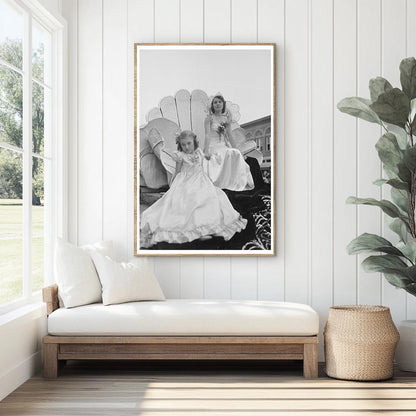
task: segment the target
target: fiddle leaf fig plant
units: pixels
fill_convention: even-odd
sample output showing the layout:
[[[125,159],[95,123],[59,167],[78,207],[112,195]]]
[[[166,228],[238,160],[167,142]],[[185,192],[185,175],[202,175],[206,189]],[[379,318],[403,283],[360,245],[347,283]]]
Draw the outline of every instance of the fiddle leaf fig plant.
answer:
[[[378,179],[373,183],[378,186],[390,186],[391,200],[367,198],[349,197],[346,202],[352,204],[359,204],[379,207],[390,218],[389,227],[398,237],[399,242],[395,244],[376,234],[364,233],[350,242],[347,248],[348,254],[373,253],[362,262],[363,269],[368,272],[381,272],[389,283],[416,296],[416,230],[415,213],[416,191],[416,59],[413,57],[402,60],[400,64],[400,77],[401,89],[393,87],[386,79],[379,77],[369,80],[370,98],[350,97],[341,100],[337,106],[340,111],[361,119],[378,124],[382,127],[383,133],[375,146],[383,167],[385,178]]]

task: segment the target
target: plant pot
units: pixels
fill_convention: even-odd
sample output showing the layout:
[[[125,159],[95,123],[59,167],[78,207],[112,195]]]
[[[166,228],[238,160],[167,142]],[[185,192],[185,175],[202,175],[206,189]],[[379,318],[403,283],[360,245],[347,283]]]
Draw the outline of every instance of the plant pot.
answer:
[[[416,320],[406,320],[400,322],[398,329],[400,334],[400,341],[397,347],[396,354],[395,358],[398,364],[400,370],[405,371],[409,371],[416,372]]]
[[[399,338],[399,334],[392,320],[389,308],[382,306],[357,305],[339,306],[330,308],[328,319],[324,332],[326,368],[327,375],[334,378],[350,380],[384,380],[393,377],[393,361],[395,349]]]

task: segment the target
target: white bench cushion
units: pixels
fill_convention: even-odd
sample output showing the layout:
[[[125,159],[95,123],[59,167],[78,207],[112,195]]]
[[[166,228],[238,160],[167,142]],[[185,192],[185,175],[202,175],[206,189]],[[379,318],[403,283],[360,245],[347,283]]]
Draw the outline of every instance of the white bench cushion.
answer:
[[[296,303],[268,301],[230,300],[209,300],[170,299],[165,301],[156,301],[136,302],[105,306],[101,303],[91,304],[69,309],[62,308],[55,311],[48,317],[48,331],[50,335],[88,335],[139,336],[143,335],[164,336],[201,336],[214,335],[259,336],[268,335],[307,336],[319,334],[319,316],[310,306]]]

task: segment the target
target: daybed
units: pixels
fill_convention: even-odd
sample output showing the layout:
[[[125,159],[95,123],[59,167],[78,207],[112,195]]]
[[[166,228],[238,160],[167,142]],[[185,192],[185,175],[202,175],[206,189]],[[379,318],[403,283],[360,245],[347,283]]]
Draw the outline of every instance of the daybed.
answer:
[[[309,378],[316,378],[318,373],[317,352],[319,325],[318,314],[309,306],[295,303],[268,301],[206,300],[177,300],[134,302],[104,306],[101,302],[73,308],[59,308],[58,287],[54,285],[43,289],[43,299],[47,303],[48,323],[48,335],[44,337],[44,378],[57,378],[59,366],[69,359],[133,359],[137,360],[158,359],[206,359],[229,360],[235,359],[278,360],[303,360],[304,377]]]

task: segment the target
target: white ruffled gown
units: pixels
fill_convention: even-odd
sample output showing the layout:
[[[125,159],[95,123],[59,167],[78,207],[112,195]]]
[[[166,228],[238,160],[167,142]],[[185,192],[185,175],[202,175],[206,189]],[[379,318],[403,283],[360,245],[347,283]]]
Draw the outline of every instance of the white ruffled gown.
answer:
[[[192,154],[187,154],[180,152],[175,152],[178,161],[182,161],[181,171],[177,175],[165,195],[144,211],[141,216],[140,223],[140,243],[142,248],[150,247],[159,242],[178,243],[184,243],[193,241],[205,236],[213,235],[222,237],[226,240],[231,239],[235,233],[245,229],[247,222],[232,206],[226,194],[220,189],[215,186],[203,170],[203,164],[204,156],[202,150],[198,149]]]
[[[212,156],[206,164],[205,168],[208,175],[216,186],[222,189],[227,189],[233,191],[242,191],[254,189],[254,182],[251,174],[249,165],[245,162],[244,158],[239,150],[231,147],[227,142],[225,135],[226,133],[220,134],[216,131],[222,122],[227,122],[227,116],[224,115],[219,117],[211,116],[210,123],[210,128],[207,139],[209,140],[209,152]]]

